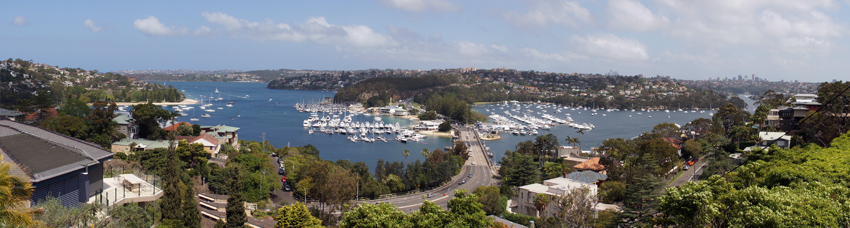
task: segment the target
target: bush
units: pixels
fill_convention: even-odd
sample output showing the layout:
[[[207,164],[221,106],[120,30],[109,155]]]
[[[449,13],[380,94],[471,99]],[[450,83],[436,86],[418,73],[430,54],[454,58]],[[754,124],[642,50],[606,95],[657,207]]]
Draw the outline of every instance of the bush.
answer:
[[[128,158],[128,157],[125,153],[121,152],[116,152],[114,156],[114,158],[120,159],[121,160],[125,160],[125,162]]]
[[[451,130],[452,128],[450,121],[445,121],[439,125],[438,130],[438,131],[443,132],[447,132]]]
[[[601,197],[600,198],[603,203],[612,203],[615,201],[622,200],[625,194],[626,185],[624,183],[617,181],[606,181],[601,184],[600,189],[600,193]]]
[[[530,221],[537,221],[537,218],[533,216],[526,215],[507,212],[502,214],[502,217],[507,220],[526,226],[530,226]]]

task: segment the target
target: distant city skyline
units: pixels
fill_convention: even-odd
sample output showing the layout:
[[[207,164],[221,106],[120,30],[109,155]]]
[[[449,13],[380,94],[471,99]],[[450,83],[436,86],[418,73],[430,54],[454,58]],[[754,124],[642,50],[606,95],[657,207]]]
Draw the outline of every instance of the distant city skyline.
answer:
[[[155,1],[133,2],[96,1],[83,4],[62,1],[44,2],[19,1],[5,2],[0,11],[0,59],[18,58],[65,67],[77,67],[100,71],[177,69],[211,71],[227,69],[241,70],[286,69],[337,70],[396,69],[420,70],[471,67],[482,69],[502,68],[569,73],[605,73],[615,71],[621,75],[668,76],[679,79],[702,80],[732,78],[796,81],[821,82],[846,77],[850,31],[849,0],[749,0],[704,0],[690,1],[656,0],[559,1],[555,0],[523,1],[380,0],[371,1],[307,2],[255,1],[237,3],[226,1]]]

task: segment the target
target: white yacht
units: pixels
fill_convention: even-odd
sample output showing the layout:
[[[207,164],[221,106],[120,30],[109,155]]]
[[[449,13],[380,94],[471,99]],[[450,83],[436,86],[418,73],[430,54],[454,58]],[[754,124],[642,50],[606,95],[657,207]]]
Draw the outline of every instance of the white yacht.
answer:
[[[208,118],[212,117],[207,113],[204,114],[200,116],[206,118]]]

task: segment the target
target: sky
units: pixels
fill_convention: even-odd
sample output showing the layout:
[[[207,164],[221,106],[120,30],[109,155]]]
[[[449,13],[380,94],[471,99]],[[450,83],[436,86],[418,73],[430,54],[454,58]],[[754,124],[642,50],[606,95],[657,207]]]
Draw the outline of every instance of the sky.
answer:
[[[755,75],[772,81],[791,80],[818,82],[847,79],[850,41],[850,0],[510,0],[374,0],[352,1],[84,1],[5,1],[0,8],[0,59],[19,58],[40,63],[102,71],[155,69],[218,70],[304,69],[327,70],[392,69],[427,69],[472,67],[487,69],[501,67],[523,70],[572,73],[606,73],[613,70],[622,75],[667,76],[683,79],[705,79]]]

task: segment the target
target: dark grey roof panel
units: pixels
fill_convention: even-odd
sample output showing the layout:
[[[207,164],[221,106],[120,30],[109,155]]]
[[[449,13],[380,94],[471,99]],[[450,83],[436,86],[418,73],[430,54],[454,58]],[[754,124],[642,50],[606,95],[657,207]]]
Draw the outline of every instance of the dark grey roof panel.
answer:
[[[28,174],[35,179],[48,174],[47,172],[57,168],[82,162],[84,164],[92,161],[79,152],[73,152],[73,148],[69,148],[65,146],[54,144],[31,135],[23,134],[4,136],[0,138],[0,143],[5,153],[15,160],[17,164],[21,165]],[[71,168],[75,170],[79,169],[82,165]]]
[[[40,128],[12,121],[8,120],[0,120],[0,126],[5,126],[10,128],[13,130],[32,135],[55,143],[59,145],[63,145],[81,150],[87,155],[97,160],[109,157],[115,154],[104,149],[99,145],[74,138],[50,131]]]

